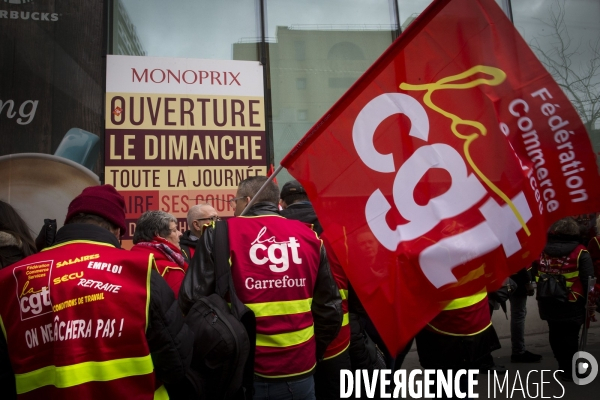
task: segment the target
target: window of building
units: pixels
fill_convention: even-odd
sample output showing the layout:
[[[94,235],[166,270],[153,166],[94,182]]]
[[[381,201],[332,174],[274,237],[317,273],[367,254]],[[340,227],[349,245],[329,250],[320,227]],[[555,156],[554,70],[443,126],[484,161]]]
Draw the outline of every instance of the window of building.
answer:
[[[304,61],[306,58],[306,43],[303,41],[295,41],[294,44],[295,56],[295,60],[298,61]]]
[[[296,87],[298,90],[302,90],[306,89],[306,78],[297,78],[296,81]]]
[[[329,78],[329,86],[330,88],[341,89],[347,89],[359,78],[355,77],[332,77],[334,78]]]
[[[344,42],[334,44],[328,54],[327,58],[330,60],[364,60],[365,56],[359,46],[354,43]]]
[[[308,120],[308,110],[304,109],[302,110],[298,110],[297,113],[297,120],[300,121],[304,121]]]

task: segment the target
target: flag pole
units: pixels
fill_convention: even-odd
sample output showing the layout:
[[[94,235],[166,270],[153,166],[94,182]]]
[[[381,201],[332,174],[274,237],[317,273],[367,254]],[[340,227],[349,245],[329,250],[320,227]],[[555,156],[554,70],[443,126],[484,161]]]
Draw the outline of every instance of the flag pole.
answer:
[[[266,186],[266,185],[270,183],[283,168],[284,167],[280,164],[277,168],[268,178],[265,182],[251,199],[250,201],[245,208],[241,213],[240,216],[242,216],[246,214],[247,210],[249,210],[251,206],[255,204],[259,194],[261,193]]]

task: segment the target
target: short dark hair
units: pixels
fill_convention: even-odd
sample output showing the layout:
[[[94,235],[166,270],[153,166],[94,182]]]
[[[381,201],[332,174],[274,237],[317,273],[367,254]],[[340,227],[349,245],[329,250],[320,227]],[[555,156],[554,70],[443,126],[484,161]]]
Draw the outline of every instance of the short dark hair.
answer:
[[[309,200],[308,196],[304,193],[298,193],[300,194],[295,194],[289,195],[284,198],[283,199],[288,206],[301,201],[307,201]]]
[[[238,190],[240,195],[254,198],[259,190],[268,179],[266,176],[254,176],[245,179],[239,183]],[[261,193],[256,197],[256,202],[269,202],[277,205],[279,201],[279,189],[276,183],[272,181],[270,181]]]
[[[152,211],[147,211],[138,219],[133,237],[133,243],[136,244],[140,242],[151,242],[155,236],[166,238],[171,232],[170,223],[173,222],[177,224],[177,219],[172,215],[163,211],[157,210]]]
[[[120,230],[120,227],[104,218],[100,216],[95,214],[85,213],[79,213],[70,218],[65,224],[65,225],[77,223],[84,224],[90,224],[94,225],[99,226],[110,231]]]

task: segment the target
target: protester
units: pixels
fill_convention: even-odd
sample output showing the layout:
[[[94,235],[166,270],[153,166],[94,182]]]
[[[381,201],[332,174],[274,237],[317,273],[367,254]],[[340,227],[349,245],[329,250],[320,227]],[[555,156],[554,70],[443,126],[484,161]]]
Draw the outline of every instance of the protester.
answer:
[[[188,212],[187,217],[187,223],[189,228],[180,238],[180,243],[181,251],[188,265],[194,254],[197,241],[201,234],[201,230],[203,225],[219,219],[217,211],[210,204],[200,204],[191,207]]]
[[[322,238],[327,254],[331,271],[338,287],[342,300],[343,320],[340,332],[328,347],[324,355],[323,360],[318,362],[314,377],[315,383],[315,394],[317,399],[332,400],[340,397],[340,370],[351,368],[349,349],[351,335],[350,330],[348,308],[348,280],[340,263],[334,253],[326,236],[322,234],[322,227],[303,187],[296,179],[284,184],[280,195],[281,215],[289,219],[298,220],[310,224],[313,230]]]
[[[494,361],[489,353],[501,347],[495,330],[492,324],[488,303],[487,293],[485,290],[474,295],[456,299],[447,304],[443,310],[416,336],[417,349],[421,366],[426,369],[456,370],[463,369],[477,369],[481,370],[494,369],[493,365],[488,364]],[[460,380],[461,388],[465,389],[466,381]]]
[[[581,245],[587,246],[590,241],[596,236],[596,213],[591,213],[587,214],[578,214],[571,217],[575,220],[579,227],[580,236],[579,241]]]
[[[133,237],[133,241],[134,245],[131,250],[133,252],[141,252],[147,254],[153,254],[159,272],[171,288],[177,297],[181,283],[187,270],[188,266],[181,252],[179,244],[181,233],[178,229],[176,218],[170,214],[163,211],[147,211],[138,219]]]
[[[591,295],[590,303],[596,305],[596,312],[600,312],[600,213],[597,213],[595,224],[595,231],[596,235],[590,240],[587,247],[593,262],[594,268],[594,273],[596,278],[597,278],[594,290]],[[593,314],[589,317],[595,321],[596,319]]]
[[[36,248],[35,243],[25,222],[10,204],[0,200],[0,214],[2,217],[0,220],[0,268],[6,267],[36,252]]]
[[[318,219],[306,192],[300,183],[295,179],[284,184],[281,191],[279,203],[282,209],[280,212],[281,215],[289,219],[299,220],[311,224],[314,231],[320,236],[323,231],[322,227]]]
[[[153,255],[120,250],[119,239],[126,229],[124,199],[111,185],[87,187],[70,203],[64,226],[57,233],[55,245],[20,261],[0,271],[0,314],[5,328],[0,336],[0,382],[3,398],[20,397],[48,399],[167,398],[166,385],[173,399],[188,387],[185,378],[191,359],[192,339],[170,288],[153,268]],[[15,374],[6,370],[11,366]]]
[[[580,243],[580,230],[576,221],[571,218],[564,218],[554,223],[547,232],[547,243],[538,261],[534,263],[535,276],[538,283],[537,293],[539,313],[542,320],[546,320],[549,328],[549,341],[554,355],[562,372],[559,376],[566,381],[572,381],[572,357],[578,349],[579,339],[579,331],[584,321],[586,313],[585,307],[586,303],[585,298],[589,277],[594,275],[592,260],[587,250]]]
[[[36,252],[36,247],[27,225],[25,222],[11,205],[5,202],[0,200],[0,234],[0,269],[7,267]],[[13,370],[7,353],[6,338],[0,334],[0,386],[9,399],[16,398],[16,390]]]
[[[593,237],[591,239],[588,244],[587,248],[589,252],[593,262],[594,266],[594,271],[596,278],[600,278],[600,214],[599,212],[596,222],[596,230],[597,234]],[[600,282],[597,282],[598,288],[600,291]]]
[[[240,300],[256,314],[256,335],[254,399],[315,399],[313,375],[317,359],[321,359],[330,342],[337,336],[342,322],[341,298],[330,270],[323,246],[313,231],[301,222],[282,218],[278,212],[279,189],[271,180],[259,194],[262,185],[267,181],[267,177],[255,176],[242,181],[232,202],[237,218],[227,219],[231,266],[234,287]],[[191,270],[186,276],[179,299],[182,310],[187,313],[197,297],[215,292],[214,272],[215,224],[205,227],[197,246]],[[256,201],[243,217],[239,217],[254,196]],[[193,293],[186,293],[184,288],[193,287]],[[188,279],[198,279],[190,285]]]
[[[525,321],[527,313],[527,298],[534,295],[535,291],[535,284],[532,283],[532,279],[529,270],[525,268],[510,276],[517,285],[516,290],[509,296],[510,309],[511,354],[511,362],[516,363],[533,363],[540,362],[542,358],[540,354],[535,354],[525,349]]]

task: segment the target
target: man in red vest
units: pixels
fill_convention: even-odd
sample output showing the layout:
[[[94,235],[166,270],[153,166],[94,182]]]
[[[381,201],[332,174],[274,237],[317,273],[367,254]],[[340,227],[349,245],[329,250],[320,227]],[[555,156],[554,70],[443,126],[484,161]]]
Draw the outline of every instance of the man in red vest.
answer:
[[[315,399],[313,375],[317,360],[322,358],[329,344],[337,335],[342,323],[341,297],[329,267],[325,251],[320,239],[307,225],[299,221],[284,219],[278,212],[279,189],[275,183],[269,182],[262,192],[257,193],[268,178],[259,176],[246,179],[240,183],[236,196],[232,201],[236,217],[240,215],[254,197],[256,201],[243,217],[232,218],[227,221],[228,225],[231,269],[234,286],[239,299],[256,314],[256,335],[254,399]],[[180,292],[179,300],[184,313],[192,306],[194,296],[214,293],[214,267],[215,231],[214,224],[205,228],[196,247],[196,255],[189,269],[197,268],[202,273],[188,274],[187,280],[194,276],[203,281],[190,285],[182,284],[182,291],[186,287],[194,287],[194,294]]]
[[[171,384],[179,392],[189,388],[185,378],[191,359],[193,337],[184,322],[171,289],[154,268],[154,257],[150,254],[136,254],[120,249],[120,237],[126,230],[124,199],[111,185],[88,187],[70,203],[64,226],[57,232],[55,244],[0,271],[0,323],[3,332],[0,336],[0,384],[3,396],[24,399],[108,399],[112,398],[167,399],[174,391],[164,389]]]

